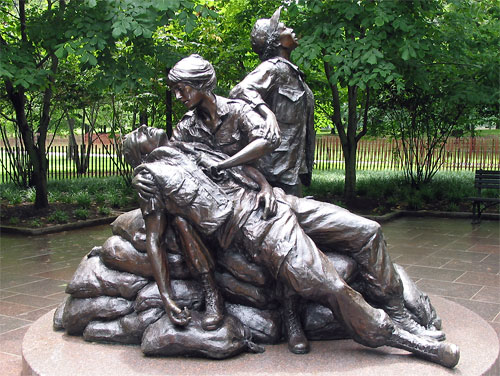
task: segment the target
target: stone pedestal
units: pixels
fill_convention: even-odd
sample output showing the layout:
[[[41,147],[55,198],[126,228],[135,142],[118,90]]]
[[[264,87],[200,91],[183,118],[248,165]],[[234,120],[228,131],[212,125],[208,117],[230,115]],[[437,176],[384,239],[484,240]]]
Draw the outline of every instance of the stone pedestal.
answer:
[[[471,311],[455,303],[439,297],[433,297],[432,301],[443,320],[443,326],[449,341],[458,345],[461,350],[461,358],[457,367],[451,370],[420,359],[404,351],[385,347],[374,349],[366,348],[350,340],[311,342],[311,353],[304,355],[293,355],[287,349],[286,344],[267,346],[264,354],[245,354],[222,361],[186,358],[146,358],[138,346],[108,345],[85,342],[81,337],[74,337],[52,330],[52,320],[53,312],[48,313],[33,324],[25,335],[22,348],[23,356],[23,375],[58,376],[76,375],[81,376],[122,376],[173,375],[177,376],[190,375],[246,375],[339,375],[366,376],[417,375],[421,376],[456,375],[493,375],[499,369],[492,369],[499,355],[499,342],[497,334],[487,322]]]

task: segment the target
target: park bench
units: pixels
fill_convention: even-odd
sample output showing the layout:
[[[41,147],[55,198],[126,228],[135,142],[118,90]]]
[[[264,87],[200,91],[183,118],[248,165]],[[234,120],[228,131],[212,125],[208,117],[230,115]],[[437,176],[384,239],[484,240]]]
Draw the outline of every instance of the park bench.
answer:
[[[477,191],[477,197],[469,197],[472,201],[472,211],[473,223],[480,223],[481,213],[487,208],[496,205],[500,204],[500,197],[486,197],[482,196],[482,189],[495,189],[500,191],[500,171],[490,170],[476,170],[475,176],[475,180],[474,185]]]

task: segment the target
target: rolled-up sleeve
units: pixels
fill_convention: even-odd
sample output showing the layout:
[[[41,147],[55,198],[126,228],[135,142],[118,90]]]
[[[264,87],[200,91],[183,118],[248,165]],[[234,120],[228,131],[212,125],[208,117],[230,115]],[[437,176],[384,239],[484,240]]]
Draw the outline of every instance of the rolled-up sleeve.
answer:
[[[249,143],[257,139],[264,139],[273,149],[279,146],[280,141],[280,137],[274,137],[267,123],[263,117],[249,106],[245,105],[242,110],[240,124],[239,128],[242,133],[246,135]]]
[[[266,98],[268,92],[272,89],[272,85],[276,83],[275,75],[276,68],[274,63],[267,61],[262,63],[253,71],[249,74],[238,84],[232,89],[229,95],[230,98],[236,98],[244,100],[254,108],[262,104],[265,104],[264,98]]]
[[[137,185],[135,180],[133,180],[132,183],[138,194],[139,202],[143,216],[146,216],[153,213],[161,211],[164,207],[162,198],[159,189],[152,195],[149,193],[142,190],[140,185]],[[155,180],[149,171],[141,165],[136,168],[134,175],[139,177],[143,180],[149,181],[152,184],[156,184]]]

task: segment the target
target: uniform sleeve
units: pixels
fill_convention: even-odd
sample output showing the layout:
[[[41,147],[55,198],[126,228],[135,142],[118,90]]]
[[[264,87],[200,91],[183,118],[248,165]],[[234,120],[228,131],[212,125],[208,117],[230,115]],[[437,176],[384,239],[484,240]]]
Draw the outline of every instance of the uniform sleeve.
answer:
[[[241,114],[239,128],[241,132],[245,135],[249,143],[257,139],[264,139],[271,144],[275,143],[271,137],[271,133],[269,127],[263,117],[248,105],[244,105],[242,109]]]
[[[137,192],[139,198],[139,202],[143,216],[146,216],[153,213],[158,212],[162,210],[164,205],[163,206],[161,195],[158,189],[152,196],[148,193],[143,191],[139,185],[134,184],[133,180],[133,185]],[[135,176],[138,176],[144,180],[148,181],[152,184],[156,185],[153,177],[150,172],[140,166],[135,170]]]
[[[244,100],[254,108],[261,104],[265,104],[264,98],[266,98],[269,92],[276,83],[276,79],[277,73],[275,64],[266,60],[258,66],[255,70],[250,73],[238,84],[232,89],[229,95],[230,98],[236,98]]]

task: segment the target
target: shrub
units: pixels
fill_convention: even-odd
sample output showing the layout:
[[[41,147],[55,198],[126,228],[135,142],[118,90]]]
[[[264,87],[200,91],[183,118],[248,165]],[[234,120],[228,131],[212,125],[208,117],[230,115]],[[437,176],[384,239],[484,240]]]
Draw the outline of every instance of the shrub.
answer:
[[[48,220],[51,222],[62,224],[68,222],[69,218],[67,213],[61,210],[55,210],[48,218]]]
[[[436,201],[435,189],[430,185],[425,185],[419,190],[419,194],[421,198],[424,203],[429,203],[435,201]]]
[[[9,224],[12,225],[16,225],[20,223],[20,218],[18,217],[11,217],[9,220]]]
[[[422,199],[418,193],[417,192],[413,192],[415,193],[409,197],[407,203],[407,208],[411,210],[420,210],[424,208],[424,204]]]
[[[110,208],[106,207],[99,207],[98,209],[98,213],[105,216],[109,216],[111,211]]]
[[[89,208],[91,204],[92,200],[90,194],[86,191],[83,191],[76,193],[73,197],[76,204],[82,208]]]
[[[40,227],[42,226],[42,222],[38,219],[33,219],[30,223],[30,227],[36,227],[34,228]]]
[[[72,204],[74,201],[73,195],[71,193],[61,192],[59,194],[59,202],[65,203],[68,204]]]
[[[94,201],[99,205],[101,205],[105,203],[106,201],[106,194],[102,192],[98,192],[100,193],[96,193],[94,197]]]
[[[26,190],[25,196],[27,201],[33,203],[35,202],[36,196],[36,189],[31,187]]]
[[[2,200],[4,200],[8,202],[8,204],[13,205],[17,205],[23,202],[24,198],[23,191],[18,188],[14,186],[10,186],[5,189],[2,190]]]
[[[120,206],[121,198],[120,192],[113,191],[106,193],[106,202],[107,202],[113,207],[118,207]]]
[[[79,219],[84,220],[88,218],[89,217],[89,213],[87,209],[83,208],[76,208],[73,213],[76,218]]]

